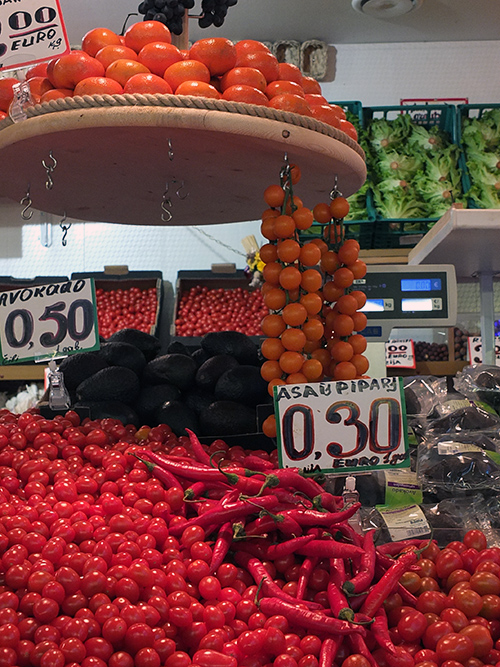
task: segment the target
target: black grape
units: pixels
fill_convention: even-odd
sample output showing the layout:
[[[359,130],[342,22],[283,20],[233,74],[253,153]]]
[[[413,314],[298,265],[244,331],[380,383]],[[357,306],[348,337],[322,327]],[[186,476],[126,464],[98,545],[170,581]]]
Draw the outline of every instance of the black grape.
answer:
[[[178,35],[182,34],[183,28],[183,18],[187,10],[191,10],[195,5],[195,0],[142,0],[138,8],[138,12],[144,15],[144,20],[155,20],[164,23],[170,30],[173,34]],[[198,21],[200,28],[207,28],[211,26],[220,27],[223,25],[229,7],[236,5],[237,0],[201,0],[202,17]]]

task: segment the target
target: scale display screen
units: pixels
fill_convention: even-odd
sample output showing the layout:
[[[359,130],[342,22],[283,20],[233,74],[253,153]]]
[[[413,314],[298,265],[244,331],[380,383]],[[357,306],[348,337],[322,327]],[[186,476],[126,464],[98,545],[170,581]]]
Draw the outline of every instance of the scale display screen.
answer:
[[[401,307],[403,312],[418,312],[433,311],[433,302],[431,298],[402,298],[401,303]]]
[[[440,278],[406,278],[401,280],[401,292],[421,292],[440,291],[442,286]]]

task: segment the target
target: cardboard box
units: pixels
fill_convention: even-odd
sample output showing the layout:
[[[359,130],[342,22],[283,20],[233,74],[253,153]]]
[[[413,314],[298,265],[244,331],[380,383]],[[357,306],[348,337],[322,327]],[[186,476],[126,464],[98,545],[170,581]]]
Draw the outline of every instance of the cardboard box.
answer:
[[[171,337],[183,342],[187,345],[194,345],[199,344],[200,338],[196,337],[177,336],[175,322],[178,316],[178,310],[182,296],[191,289],[197,286],[206,287],[209,289],[232,289],[241,288],[251,292],[256,288],[250,288],[250,283],[251,277],[243,269],[238,269],[232,272],[221,272],[206,270],[182,270],[177,273],[176,289],[173,313],[173,320],[171,324],[170,331]],[[216,268],[220,265],[213,265]]]
[[[163,276],[161,271],[129,271],[127,266],[106,266],[102,272],[76,272],[71,275],[71,279],[86,278],[93,278],[95,283],[95,288],[109,291],[120,289],[127,290],[133,287],[138,287],[141,291],[153,288],[156,290],[157,300],[157,306],[155,322],[149,333],[159,338],[159,331],[160,315],[163,302]]]

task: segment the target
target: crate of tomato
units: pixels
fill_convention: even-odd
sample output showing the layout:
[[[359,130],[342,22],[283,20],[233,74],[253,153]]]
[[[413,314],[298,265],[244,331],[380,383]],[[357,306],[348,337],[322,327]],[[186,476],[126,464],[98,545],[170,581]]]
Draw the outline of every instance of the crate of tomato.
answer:
[[[72,273],[71,279],[93,278],[95,283],[99,333],[103,338],[107,338],[112,334],[122,329],[131,328],[137,329],[152,335],[158,336],[162,298],[162,271],[129,271],[127,266],[110,266],[104,268],[103,272]]]
[[[238,331],[250,336],[261,336],[260,322],[269,311],[264,305],[259,286],[251,286],[251,276],[243,270],[236,270],[226,273],[215,270],[184,270],[177,273],[176,292],[174,311],[174,321],[171,327],[171,336],[194,339],[214,331]]]

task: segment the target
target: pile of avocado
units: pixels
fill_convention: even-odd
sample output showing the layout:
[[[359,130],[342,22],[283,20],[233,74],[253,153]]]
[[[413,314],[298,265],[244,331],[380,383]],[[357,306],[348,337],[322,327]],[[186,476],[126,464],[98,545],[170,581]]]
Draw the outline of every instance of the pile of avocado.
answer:
[[[171,343],[166,354],[160,355],[160,343],[157,338],[134,329],[124,329],[113,334],[96,352],[85,352],[65,358],[60,365],[74,407],[89,407],[92,419],[111,417],[128,424],[154,426],[161,423],[168,424],[176,435],[186,435],[186,427],[200,435],[217,437],[257,432],[256,406],[271,402],[266,385],[260,374],[261,362],[257,345],[251,338],[239,332],[227,331],[206,334],[201,340],[201,346],[192,352],[180,342]]]

